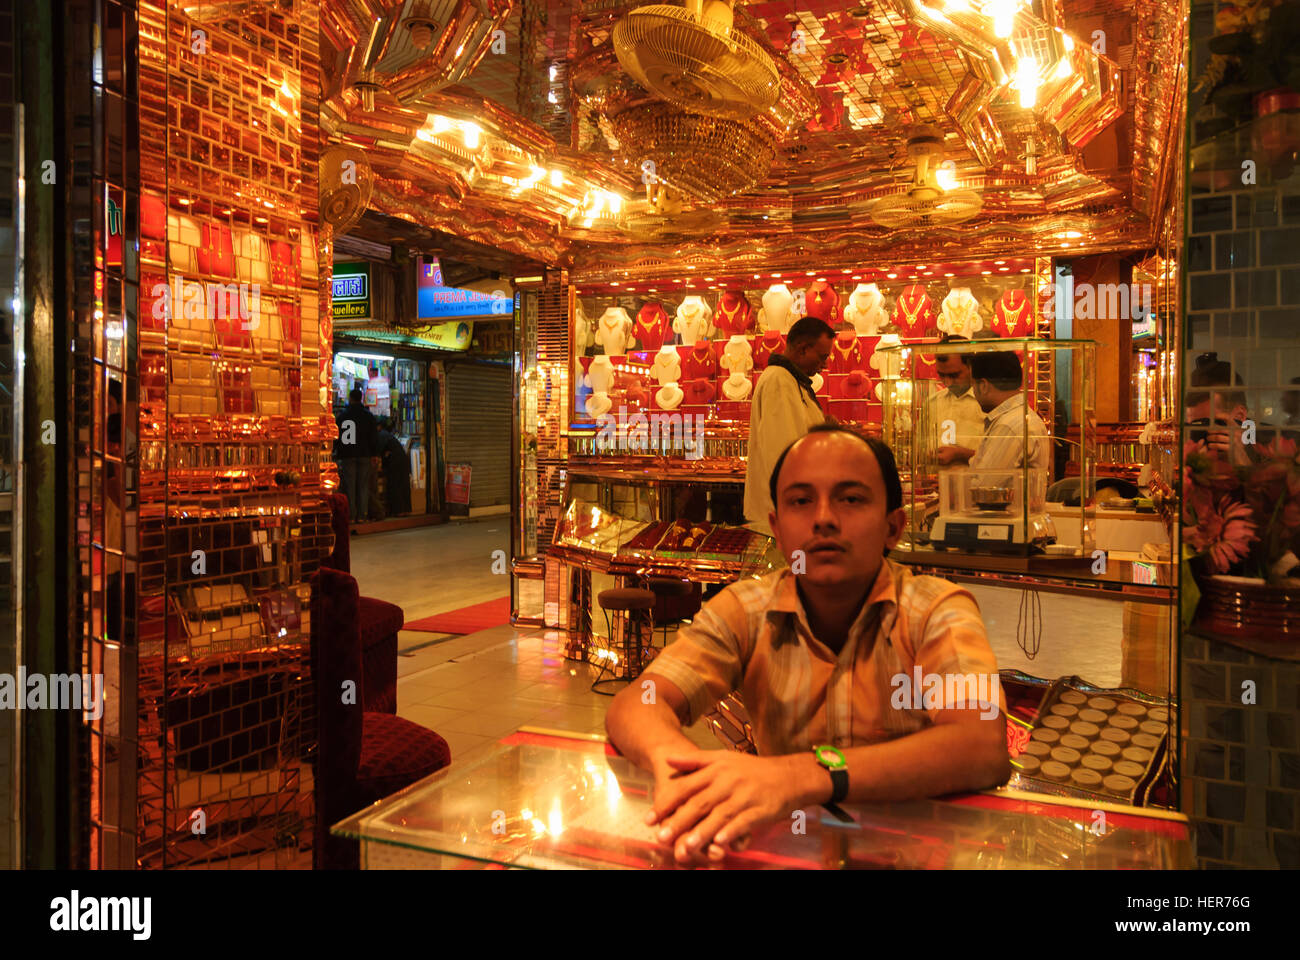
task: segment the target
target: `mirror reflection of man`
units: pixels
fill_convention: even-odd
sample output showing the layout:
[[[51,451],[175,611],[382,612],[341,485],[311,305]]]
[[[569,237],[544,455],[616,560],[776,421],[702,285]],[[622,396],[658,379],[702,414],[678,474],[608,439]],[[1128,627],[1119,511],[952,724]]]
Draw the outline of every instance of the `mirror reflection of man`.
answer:
[[[923,434],[927,449],[941,465],[968,461],[974,454],[983,435],[985,414],[973,394],[970,362],[971,354],[939,352],[936,356],[936,372],[944,387],[926,402],[924,409]],[[967,338],[957,335],[945,335],[940,343],[967,342]]]
[[[770,526],[789,565],[762,578],[740,580],[706,603],[631,686],[617,694],[605,718],[610,743],[654,778],[654,807],[648,818],[680,863],[716,862],[745,844],[754,829],[810,804],[887,802],[987,788],[1005,782],[1010,771],[998,670],[978,608],[967,590],[937,577],[917,575],[886,557],[901,537],[906,518],[898,469],[888,445],[824,423],[783,451],[769,476]],[[731,750],[699,748],[681,732],[725,696],[739,689],[752,719],[758,756]],[[917,676],[944,678],[941,703],[894,697],[902,681]]]
[[[971,354],[972,393],[985,415],[983,434],[974,454],[967,456],[961,451],[950,447],[948,463],[967,463],[974,469],[1003,470],[1025,466],[1049,472],[1051,466],[1050,443],[1045,425],[1037,413],[1027,405],[1023,391],[1023,376],[1019,358],[1012,351],[989,351]],[[1026,445],[1026,424],[1029,439]]]

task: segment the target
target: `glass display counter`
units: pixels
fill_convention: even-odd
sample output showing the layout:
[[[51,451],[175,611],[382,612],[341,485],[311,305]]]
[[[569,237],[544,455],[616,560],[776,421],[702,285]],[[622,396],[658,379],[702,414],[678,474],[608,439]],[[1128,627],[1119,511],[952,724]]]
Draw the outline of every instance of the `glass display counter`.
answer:
[[[1076,577],[1100,575],[1107,565],[1098,562],[1096,535],[1095,344],[1090,341],[992,338],[941,344],[908,344],[880,349],[897,358],[898,378],[884,381],[884,438],[897,455],[909,523],[895,556],[902,561],[945,567],[1004,568],[1009,571]],[[957,355],[969,366],[971,355],[990,352],[1015,353],[1025,389],[1018,392],[973,384],[967,394],[955,395],[933,373],[938,357]],[[983,389],[983,402],[974,397]]]
[[[334,834],[359,840],[364,868],[467,869],[672,869],[672,850],[659,844],[643,821],[651,801],[653,781],[598,737],[563,736],[525,729],[509,737],[484,759],[468,768],[455,764],[332,827]],[[1186,869],[1194,865],[1191,827],[1180,814],[1137,810],[1116,804],[1075,802],[1048,796],[990,791],[936,800],[842,806],[843,819],[820,807],[808,812],[805,834],[794,833],[786,820],[755,830],[751,846],[720,863],[722,869],[850,869],[945,868]]]

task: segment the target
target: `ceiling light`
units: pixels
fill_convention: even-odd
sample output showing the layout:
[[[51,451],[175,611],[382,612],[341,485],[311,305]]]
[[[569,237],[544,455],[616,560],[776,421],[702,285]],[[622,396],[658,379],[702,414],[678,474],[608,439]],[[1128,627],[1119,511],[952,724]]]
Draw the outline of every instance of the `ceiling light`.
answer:
[[[1013,31],[1017,4],[1016,0],[993,0],[988,9],[991,13],[994,21],[994,33],[999,38],[1009,38]]]
[[[813,276],[815,273],[815,271],[809,270],[810,271],[806,271],[806,275],[809,276]]]
[[[550,172],[550,182],[552,187],[559,188],[563,186],[564,180],[562,172],[557,169],[552,169]]]
[[[999,271],[1005,272],[1009,270],[1011,268],[1004,266],[1002,267],[998,267]]]
[[[437,135],[447,132],[450,128],[451,124],[447,117],[439,115],[432,115],[432,134]]]
[[[471,122],[467,122],[462,125],[462,130],[463,140],[466,148],[472,150],[478,148],[480,142],[481,130],[477,125]]]
[[[886,275],[888,279],[895,279],[897,278],[897,274],[895,273],[889,273]]]
[[[998,260],[994,261],[995,266],[996,265],[1001,265],[1006,263],[1006,261],[1004,260]]]
[[[953,273],[946,273],[943,275],[947,278],[951,278],[955,276],[955,274]]]
[[[609,191],[606,196],[611,213],[616,214],[620,211],[621,207],[622,199],[618,194]]]
[[[991,275],[992,271],[988,270],[984,270],[980,272],[983,275]]]
[[[1037,92],[1039,67],[1036,58],[1031,56],[1019,58],[1015,84],[1019,91],[1019,103],[1022,108],[1029,109],[1035,105]]]

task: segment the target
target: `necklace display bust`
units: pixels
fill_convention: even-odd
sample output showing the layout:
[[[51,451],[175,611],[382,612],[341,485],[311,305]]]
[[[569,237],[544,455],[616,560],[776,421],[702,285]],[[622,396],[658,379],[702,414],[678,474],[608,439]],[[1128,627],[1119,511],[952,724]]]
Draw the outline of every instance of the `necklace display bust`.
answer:
[[[734,401],[743,401],[749,399],[752,389],[752,384],[749,376],[743,371],[737,369],[732,372],[722,384],[722,393],[726,399]]]
[[[844,380],[841,388],[846,399],[866,399],[871,391],[872,383],[868,375],[863,370],[853,370]]]
[[[670,319],[662,305],[656,302],[648,302],[639,309],[633,328],[633,338],[641,350],[658,350],[667,338],[670,328]]]
[[[853,290],[843,311],[844,320],[851,323],[859,336],[876,336],[889,319],[884,306],[884,296],[875,283],[860,283]]]
[[[903,331],[903,336],[914,337],[921,336],[933,324],[934,318],[933,304],[923,286],[914,284],[904,288],[897,299],[893,316],[893,323]]]
[[[785,339],[780,332],[772,329],[755,339],[752,349],[754,370],[758,372],[765,370],[771,356],[783,352]]]
[[[754,366],[752,355],[752,348],[748,339],[742,335],[732,335],[723,349],[719,362],[720,367],[733,372],[748,373]]]
[[[632,321],[626,310],[621,307],[611,307],[606,309],[597,322],[595,337],[596,343],[604,348],[604,354],[611,356],[625,355],[632,331]]]
[[[575,354],[581,356],[588,348],[594,344],[594,331],[590,320],[585,315],[581,303],[576,303],[574,317],[574,340]]]
[[[594,392],[588,396],[586,403],[586,412],[592,416],[598,418],[610,410],[612,403],[607,393],[603,392]]]
[[[712,342],[708,340],[699,340],[687,351],[685,356],[682,360],[682,374],[683,380],[691,380],[699,378],[714,379],[718,374],[718,362],[712,350]]]
[[[662,385],[679,382],[681,378],[681,360],[677,351],[672,345],[665,345],[656,353],[651,370],[657,382]]]
[[[682,344],[692,346],[699,340],[708,338],[711,327],[710,319],[712,311],[700,296],[694,295],[685,298],[677,310],[672,329],[678,336]]]
[[[1029,306],[1029,300],[1022,290],[1006,290],[997,303],[992,328],[1000,337],[1017,338],[1029,336],[1032,331],[1033,319]]]
[[[729,336],[743,335],[752,329],[754,321],[754,313],[752,305],[741,290],[727,290],[722,294],[713,318],[714,325],[717,332]]]
[[[857,337],[853,331],[839,331],[832,342],[832,349],[827,366],[827,372],[831,374],[847,374],[854,370],[862,368],[862,355]]]
[[[658,409],[671,410],[681,405],[684,395],[677,383],[671,382],[663,385],[655,394],[655,402]]]
[[[595,393],[607,393],[613,385],[615,378],[615,371],[612,363],[608,356],[601,355],[593,358],[583,382]]]
[[[878,372],[879,376],[886,379],[894,379],[899,377],[901,366],[901,351],[895,350],[884,352],[883,348],[901,346],[901,338],[896,334],[886,334],[881,336],[877,343],[870,359],[870,367]]]
[[[685,383],[683,387],[686,403],[697,405],[710,403],[714,399],[715,393],[712,382],[704,379],[696,379]]]
[[[762,301],[763,305],[758,318],[760,328],[765,331],[775,331],[783,335],[788,333],[791,325],[799,318],[794,308],[794,297],[786,284],[774,284],[763,294]]]
[[[974,333],[983,329],[983,321],[980,315],[978,302],[969,288],[959,287],[951,290],[943,300],[937,325],[942,332],[969,338]]]
[[[818,279],[809,285],[805,294],[805,316],[812,316],[822,320],[834,328],[840,324],[840,297],[827,280]]]

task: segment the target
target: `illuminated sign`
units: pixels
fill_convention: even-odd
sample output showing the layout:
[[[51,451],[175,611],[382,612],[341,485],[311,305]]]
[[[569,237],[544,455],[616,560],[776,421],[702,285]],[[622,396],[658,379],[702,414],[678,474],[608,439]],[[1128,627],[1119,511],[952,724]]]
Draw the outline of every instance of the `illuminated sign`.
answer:
[[[416,315],[418,319],[439,320],[455,318],[510,315],[513,311],[513,298],[503,289],[489,294],[470,290],[444,286],[439,261],[435,258],[421,258],[417,273]]]
[[[335,319],[347,319],[366,318],[371,316],[370,293],[370,265],[365,262],[342,262],[334,264],[332,282],[332,314]]]

